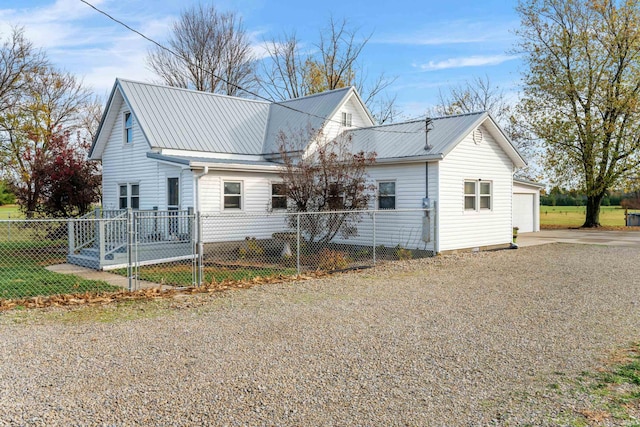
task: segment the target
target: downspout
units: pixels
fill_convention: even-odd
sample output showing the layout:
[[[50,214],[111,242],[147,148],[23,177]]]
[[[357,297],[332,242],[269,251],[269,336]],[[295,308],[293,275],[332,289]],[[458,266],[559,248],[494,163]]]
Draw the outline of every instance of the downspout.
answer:
[[[204,166],[202,173],[196,174],[194,176],[194,209],[196,213],[200,213],[199,185],[199,182],[200,178],[208,174],[209,170],[209,166]]]

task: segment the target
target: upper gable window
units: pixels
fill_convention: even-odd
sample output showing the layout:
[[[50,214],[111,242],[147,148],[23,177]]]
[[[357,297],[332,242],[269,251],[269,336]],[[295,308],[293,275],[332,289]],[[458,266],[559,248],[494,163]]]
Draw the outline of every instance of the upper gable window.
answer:
[[[124,143],[129,144],[133,143],[133,126],[132,115],[130,112],[126,112],[125,114],[124,112]]]
[[[352,127],[352,113],[342,112],[342,126],[347,127]]]

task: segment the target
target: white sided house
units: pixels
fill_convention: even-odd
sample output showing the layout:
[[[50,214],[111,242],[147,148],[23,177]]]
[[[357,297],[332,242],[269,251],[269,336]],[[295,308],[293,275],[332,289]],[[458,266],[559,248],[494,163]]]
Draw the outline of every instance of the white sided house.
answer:
[[[265,239],[283,228],[282,216],[269,219],[259,215],[277,211],[287,203],[282,199],[279,173],[281,169],[278,135],[308,128],[322,131],[325,138],[332,139],[343,133],[350,134],[354,150],[376,151],[376,164],[368,168],[369,177],[378,190],[370,209],[386,209],[397,212],[378,225],[390,231],[380,244],[431,250],[435,252],[510,244],[512,240],[514,197],[514,170],[525,165],[523,158],[489,114],[484,112],[388,125],[376,126],[355,88],[345,88],[278,103],[253,100],[117,79],[90,152],[90,159],[103,162],[103,210],[136,209],[166,211],[192,209],[197,212],[230,216],[229,227],[202,228],[203,240],[211,242],[241,240],[248,236]],[[313,153],[314,141],[303,141],[299,152]],[[368,234],[364,224],[358,235],[348,240],[355,245]],[[426,206],[432,209],[432,214],[415,211]]]

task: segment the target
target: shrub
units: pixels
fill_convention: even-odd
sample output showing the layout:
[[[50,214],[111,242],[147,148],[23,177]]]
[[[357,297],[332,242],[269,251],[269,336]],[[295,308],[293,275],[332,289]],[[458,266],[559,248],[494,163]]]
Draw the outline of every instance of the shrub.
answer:
[[[402,248],[399,244],[395,249],[395,253],[396,257],[400,260],[408,260],[412,259],[413,255],[412,251],[408,249]]]
[[[349,259],[346,252],[335,251],[325,248],[323,248],[318,255],[319,258],[318,267],[321,270],[328,270],[326,271],[345,269],[349,263]]]

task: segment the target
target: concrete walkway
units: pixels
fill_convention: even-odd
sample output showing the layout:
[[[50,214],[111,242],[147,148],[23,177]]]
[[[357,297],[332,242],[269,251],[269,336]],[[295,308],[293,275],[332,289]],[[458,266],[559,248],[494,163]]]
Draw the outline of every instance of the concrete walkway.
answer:
[[[640,247],[640,231],[622,231],[598,230],[576,229],[546,229],[533,233],[522,233],[518,235],[517,243],[519,247],[524,247],[544,244],[558,242],[566,243],[589,244],[615,246]]]
[[[120,275],[103,271],[98,271],[88,268],[65,263],[48,266],[46,269],[53,272],[64,274],[71,274],[88,280],[103,281],[111,285],[127,289],[129,288],[129,281],[127,277]],[[131,284],[138,289],[143,289],[159,287],[163,289],[170,288],[159,284],[142,280],[134,281]]]

